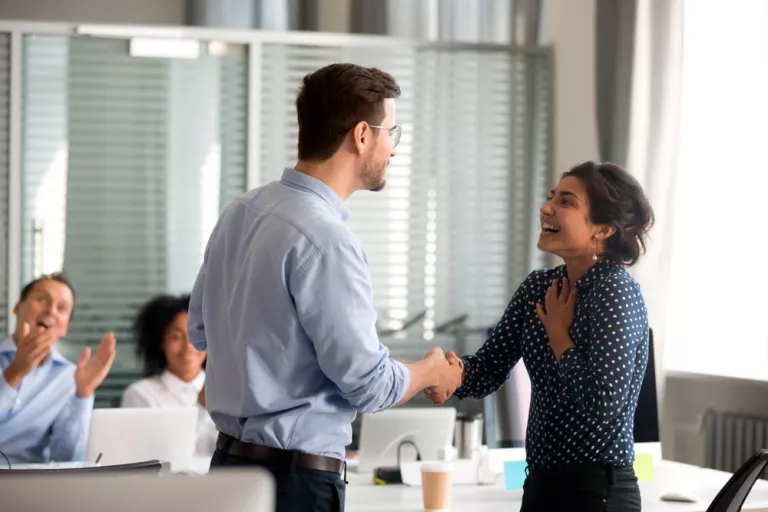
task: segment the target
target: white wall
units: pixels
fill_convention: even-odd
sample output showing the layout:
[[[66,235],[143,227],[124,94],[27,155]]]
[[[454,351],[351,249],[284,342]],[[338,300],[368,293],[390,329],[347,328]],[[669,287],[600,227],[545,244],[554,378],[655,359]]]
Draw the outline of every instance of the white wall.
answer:
[[[662,434],[663,458],[701,466],[704,462],[704,436],[701,427],[701,419],[707,410],[737,413],[752,417],[768,417],[768,382],[703,375],[670,372],[666,378],[665,401],[662,417]]]
[[[556,177],[578,163],[599,157],[598,148],[595,91],[595,18],[596,0],[548,0],[542,22],[542,44],[553,45],[555,56],[554,160],[554,172]]]
[[[5,20],[85,22],[96,23],[180,25],[185,24],[186,0],[0,0],[0,19]]]

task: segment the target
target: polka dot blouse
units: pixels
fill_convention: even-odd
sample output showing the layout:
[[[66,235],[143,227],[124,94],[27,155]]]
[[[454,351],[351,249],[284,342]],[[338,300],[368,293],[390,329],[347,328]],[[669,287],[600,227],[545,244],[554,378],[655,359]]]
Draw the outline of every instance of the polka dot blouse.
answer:
[[[507,379],[513,367],[522,357],[531,380],[532,395],[526,437],[527,462],[531,469],[550,469],[590,462],[607,463],[616,466],[628,466],[634,462],[633,426],[638,397],[648,360],[648,327],[647,312],[639,286],[622,266],[601,260],[577,281],[577,302],[570,333],[575,346],[564,352],[558,363],[550,346],[547,334],[535,311],[535,303],[544,304],[545,292],[555,278],[561,284],[567,273],[564,267],[534,271],[516,291],[502,318],[476,355],[464,356],[465,374],[463,384],[455,393],[460,398],[482,398],[496,391]]]

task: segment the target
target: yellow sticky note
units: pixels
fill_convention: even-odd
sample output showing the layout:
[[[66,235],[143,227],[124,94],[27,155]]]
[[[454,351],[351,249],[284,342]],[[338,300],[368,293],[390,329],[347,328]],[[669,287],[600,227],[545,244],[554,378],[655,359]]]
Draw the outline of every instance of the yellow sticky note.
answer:
[[[653,464],[653,458],[652,454],[636,454],[635,461],[633,465],[635,473],[639,481],[644,481],[653,480],[653,475],[654,471]]]

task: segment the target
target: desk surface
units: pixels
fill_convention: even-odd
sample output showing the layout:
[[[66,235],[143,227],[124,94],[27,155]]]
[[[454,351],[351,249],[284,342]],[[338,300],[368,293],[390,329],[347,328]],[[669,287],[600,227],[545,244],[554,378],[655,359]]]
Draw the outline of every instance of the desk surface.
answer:
[[[662,461],[654,468],[654,480],[640,483],[643,505],[643,510],[657,512],[704,512],[719,491],[730,478],[731,474],[668,461]],[[422,511],[421,488],[404,486],[378,486],[371,483],[371,478],[361,474],[350,474],[346,500],[346,511],[351,512],[378,511]],[[505,491],[501,477],[496,484],[485,486],[455,486],[452,491],[452,509],[457,510],[474,510],[486,512],[509,512],[519,510],[523,491]],[[757,481],[743,509],[752,512],[763,511],[768,512],[768,481]],[[696,503],[677,503],[661,501],[661,496],[670,493],[682,494],[695,499]]]
[[[654,480],[640,483],[644,511],[651,512],[704,512],[719,491],[732,476],[727,473],[669,461],[662,461],[654,467]],[[349,473],[345,508],[348,512],[399,511],[423,512],[421,488],[402,485],[380,486],[372,484],[372,475]],[[503,480],[500,475],[496,484],[481,486],[460,485],[453,488],[452,509],[457,510],[476,510],[480,512],[511,512],[519,510],[522,498],[522,491],[506,491],[503,486]],[[753,512],[768,512],[768,481],[757,480],[742,510]],[[209,458],[198,458],[188,467],[179,469],[194,473],[207,473]],[[672,493],[679,494],[695,499],[695,503],[677,503],[661,501],[661,496]]]

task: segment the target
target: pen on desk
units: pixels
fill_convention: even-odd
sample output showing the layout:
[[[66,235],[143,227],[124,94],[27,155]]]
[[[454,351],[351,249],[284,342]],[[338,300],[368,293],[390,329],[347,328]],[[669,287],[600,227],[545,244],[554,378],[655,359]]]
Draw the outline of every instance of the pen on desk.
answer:
[[[94,463],[96,465],[97,465],[102,457],[103,453],[99,453],[99,454]]]

